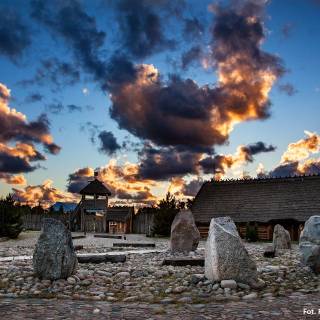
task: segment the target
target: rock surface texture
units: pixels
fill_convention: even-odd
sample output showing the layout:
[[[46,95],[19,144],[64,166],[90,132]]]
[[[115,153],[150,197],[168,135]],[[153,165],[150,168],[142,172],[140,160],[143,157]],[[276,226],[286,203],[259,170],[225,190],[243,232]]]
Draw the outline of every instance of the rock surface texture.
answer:
[[[300,252],[302,253],[301,258],[302,263],[308,266],[316,273],[320,273],[320,216],[311,216],[306,222],[303,230],[300,236],[299,243]]]
[[[279,250],[287,249],[291,249],[291,240],[289,232],[282,226],[278,224],[274,227],[273,238],[273,246],[276,252]]]
[[[197,249],[200,238],[200,234],[195,224],[194,218],[192,212],[189,210],[181,210],[176,216],[171,226],[170,250],[176,252],[174,251],[188,252],[193,251]]]
[[[254,285],[258,283],[257,270],[255,262],[252,260],[242,242],[234,223],[230,217],[219,217],[211,220],[209,232],[205,250],[205,274],[207,278],[214,281],[218,281],[232,279],[238,282]]]
[[[70,231],[59,221],[55,219],[45,219],[43,225],[43,229],[35,248],[33,256],[33,267],[35,275],[42,279],[52,280],[65,279],[72,275],[76,272],[77,264],[77,259],[73,245]]]

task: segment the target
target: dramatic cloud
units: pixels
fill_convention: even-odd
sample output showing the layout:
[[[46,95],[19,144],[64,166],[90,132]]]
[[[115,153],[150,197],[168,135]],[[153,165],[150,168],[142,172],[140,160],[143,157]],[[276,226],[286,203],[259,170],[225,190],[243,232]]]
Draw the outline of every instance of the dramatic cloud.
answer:
[[[189,197],[194,197],[197,193],[204,182],[203,178],[197,177],[193,179],[188,182],[185,179],[177,177],[179,178],[173,178],[170,180],[170,184],[168,190],[170,193],[181,199],[185,199]]]
[[[25,173],[33,171],[37,168],[36,166],[32,166],[27,159],[5,153],[6,152],[0,152],[0,172],[3,173],[18,173],[23,172]]]
[[[100,152],[107,153],[105,154],[111,155],[113,154],[121,148],[121,147],[118,143],[112,132],[107,131],[103,131],[99,133],[98,137],[100,141],[100,149],[99,147]]]
[[[299,170],[302,174],[309,175],[319,175],[320,173],[320,158],[316,159],[309,159],[300,165]]]
[[[166,80],[160,76],[159,71],[152,65],[134,65],[135,73],[132,69],[132,65],[126,64],[131,67],[125,69],[124,82],[108,80],[108,87],[111,93],[110,98],[112,102],[110,113],[112,118],[116,120],[121,128],[144,140],[149,140],[158,145],[164,146],[209,147],[226,142],[235,124],[240,122],[268,117],[270,103],[268,95],[274,82],[284,71],[278,58],[261,50],[261,45],[264,39],[263,20],[263,4],[247,2],[239,2],[237,6],[230,8],[217,7],[211,47],[213,63],[216,67],[218,75],[218,82],[216,86],[200,86],[190,79],[182,79],[176,75],[172,75]]]
[[[161,9],[170,4],[168,1],[158,1],[136,0],[121,0],[117,2],[119,27],[120,27],[123,48],[129,55],[135,58],[144,58],[150,55],[173,47],[175,43],[173,40],[168,40],[164,34],[164,26],[158,13]]]
[[[26,185],[27,182],[24,176],[22,175],[14,175],[0,172],[0,180],[8,184],[15,185]]]
[[[139,160],[137,164],[127,162],[123,165],[118,165],[116,160],[110,160],[108,164],[104,167],[97,168],[99,179],[104,182],[111,191],[115,202],[122,200],[138,204],[145,203],[150,204],[158,199],[153,193],[153,188],[164,188],[168,180],[169,182],[168,190],[180,198],[194,196],[203,182],[200,174],[215,174],[216,178],[220,178],[225,174],[228,169],[238,168],[248,163],[253,161],[253,156],[262,152],[270,152],[276,149],[272,146],[259,142],[245,146],[239,146],[235,155],[217,155],[213,157],[206,157],[206,153],[196,152],[191,152],[188,150],[171,147],[158,148],[149,144],[145,144],[138,154]],[[67,187],[69,192],[77,193],[93,178],[94,172],[93,168],[85,167],[70,174]]]
[[[245,154],[246,154],[246,160],[250,162],[254,161],[252,156],[260,153],[271,152],[275,151],[276,149],[276,147],[272,145],[267,145],[263,142],[260,141],[258,142],[244,146],[241,147],[242,152]]]
[[[279,165],[267,174],[264,176],[277,177],[287,177],[295,175],[297,175],[299,170],[298,169],[299,162],[297,161],[293,162],[289,162],[284,164],[281,164]]]
[[[305,131],[306,137],[295,142],[289,144],[287,150],[283,154],[281,158],[280,164],[268,173],[264,172],[263,173],[264,176],[278,177],[282,177],[298,175],[307,175],[320,174],[320,158],[311,158],[311,156],[315,154],[320,153],[320,136],[316,133],[312,133],[308,131]]]
[[[25,142],[32,142],[41,143],[45,146],[49,148],[50,145],[54,145],[52,141],[52,137],[49,133],[49,122],[46,116],[42,115],[35,121],[27,122],[25,115],[19,112],[14,109],[9,108],[8,104],[10,97],[10,92],[8,88],[4,85],[0,83],[0,121],[1,125],[0,132],[0,142],[6,142],[14,140],[19,140]]]
[[[145,145],[143,149],[139,152],[139,161],[138,177],[144,179],[161,180],[165,180],[169,179],[173,177],[182,176],[189,174],[194,174],[198,173],[199,168],[198,167],[199,161],[201,157],[201,153],[193,153],[186,150],[177,151],[177,150],[171,147],[158,149],[153,147],[149,145]]]
[[[2,5],[0,5],[0,54],[4,55],[11,59],[11,60],[15,61],[17,57],[20,57],[25,49],[30,45],[31,41],[28,28],[25,26],[18,15]]]
[[[251,144],[244,146],[245,145],[238,146],[237,150],[235,154],[221,155],[216,155],[213,157],[207,157],[201,160],[199,163],[201,166],[204,173],[209,174],[214,173],[215,179],[220,180],[225,174],[228,169],[240,168],[242,166],[254,161],[253,156],[260,153],[267,152],[273,152],[276,148],[271,145],[267,146],[264,142],[258,142],[257,143]]]
[[[288,146],[287,151],[283,154],[281,159],[281,163],[291,162],[303,160],[308,158],[310,154],[320,153],[320,137],[318,134],[309,132],[310,131],[305,131],[305,133],[307,137],[298,141],[294,143],[290,143]]]
[[[45,160],[45,156],[38,151],[36,149],[33,143],[43,144],[44,150],[52,154],[56,154],[60,151],[60,147],[55,144],[49,132],[49,122],[46,116],[42,115],[35,121],[28,122],[25,115],[9,107],[10,91],[6,86],[0,83],[0,121],[1,125],[0,130],[0,171],[2,174],[7,173],[12,174],[24,172],[30,172],[36,169],[37,167],[30,164],[31,161]],[[16,146],[11,146],[12,142],[16,142]]]
[[[62,37],[67,45],[71,48],[78,62],[84,69],[86,71],[93,75],[95,80],[101,80],[106,75],[104,62],[102,62],[99,56],[99,52],[104,43],[106,35],[105,32],[97,30],[95,18],[87,14],[82,7],[80,2],[75,0],[48,2],[44,0],[32,0],[32,17],[50,29],[54,35],[58,35]]]
[[[39,185],[30,185],[22,189],[13,188],[13,197],[22,203],[27,204],[31,206],[35,206],[39,204],[44,207],[48,207],[58,201],[63,202],[77,202],[79,199],[79,197],[73,194],[66,192],[64,192],[52,186],[53,181],[47,179],[43,184]]]
[[[73,193],[77,193],[88,184],[89,179],[93,177],[94,175],[94,170],[91,168],[85,167],[87,168],[82,168],[69,175],[68,181],[68,185],[67,187],[69,192]]]

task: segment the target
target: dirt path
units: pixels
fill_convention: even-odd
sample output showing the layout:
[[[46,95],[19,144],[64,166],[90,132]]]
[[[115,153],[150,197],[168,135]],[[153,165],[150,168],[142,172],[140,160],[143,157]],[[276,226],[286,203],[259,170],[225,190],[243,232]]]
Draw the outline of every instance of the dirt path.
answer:
[[[63,300],[25,299],[0,299],[0,315],[1,319],[105,319],[128,319],[132,320],[141,319],[179,319],[183,320],[192,319],[200,320],[205,319],[242,319],[264,319],[268,320],[275,319],[320,319],[320,311],[318,315],[318,309],[320,309],[320,294],[312,294],[293,299],[285,298],[278,298],[273,301],[261,300],[256,300],[245,302],[238,302],[223,304],[208,304],[204,305],[172,304],[165,305],[155,304],[123,304],[102,302]],[[313,309],[313,315],[304,314],[304,310],[310,313]]]

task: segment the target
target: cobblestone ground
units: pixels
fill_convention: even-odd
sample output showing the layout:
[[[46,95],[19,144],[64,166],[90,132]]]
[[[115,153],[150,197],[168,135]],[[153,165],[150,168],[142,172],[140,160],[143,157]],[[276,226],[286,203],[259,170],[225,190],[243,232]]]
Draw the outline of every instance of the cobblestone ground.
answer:
[[[155,242],[158,252],[148,253],[127,253],[126,263],[102,263],[98,264],[84,263],[79,264],[77,272],[66,280],[62,279],[54,281],[37,279],[33,271],[32,260],[0,261],[0,320],[19,319],[177,319],[185,320],[190,319],[269,319],[320,319],[320,275],[314,274],[311,270],[300,263],[300,255],[297,244],[293,244],[292,250],[285,250],[273,259],[264,257],[263,253],[268,243],[245,243],[247,250],[256,263],[259,276],[266,286],[258,290],[242,283],[237,283],[235,288],[224,287],[220,282],[210,281],[204,277],[204,266],[187,266],[179,267],[162,265],[162,260],[172,255],[168,250],[168,239],[147,238],[140,235],[128,235],[127,241]],[[0,240],[0,259],[11,256],[31,255],[40,232],[27,232],[20,235],[18,240]],[[90,234],[84,239],[73,240],[75,245],[84,245],[78,253],[114,252],[112,245],[120,240],[95,238]],[[203,240],[196,251],[189,254],[189,258],[204,257],[204,244]]]
[[[0,300],[0,315],[2,319],[108,319],[128,319],[132,320],[141,319],[179,319],[183,320],[194,319],[228,319],[232,320],[253,319],[266,319],[270,320],[275,319],[319,319],[318,308],[320,308],[320,294],[313,294],[300,297],[296,297],[294,300],[289,298],[278,298],[270,304],[267,300],[260,300],[248,302],[232,302],[224,304],[171,304],[167,305],[155,304],[139,304],[135,303],[127,304],[110,303],[106,302],[80,301],[66,300],[62,301],[56,300],[32,299],[4,299]]]

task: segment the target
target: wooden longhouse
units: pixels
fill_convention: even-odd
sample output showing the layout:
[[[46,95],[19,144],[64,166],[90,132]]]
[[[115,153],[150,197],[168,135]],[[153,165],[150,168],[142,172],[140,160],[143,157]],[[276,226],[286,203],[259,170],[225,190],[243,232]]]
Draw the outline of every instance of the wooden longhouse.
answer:
[[[239,232],[241,236],[245,236],[247,224],[257,225],[258,237],[262,240],[271,240],[274,226],[279,223],[285,227],[290,233],[291,239],[298,240],[299,235],[305,221],[311,216],[320,214],[320,175],[314,176],[301,176],[281,178],[273,178],[233,180],[212,181],[204,183],[195,198],[192,210],[196,223],[202,236],[206,236],[208,231],[210,222],[212,218],[222,216],[230,216],[236,224]]]

